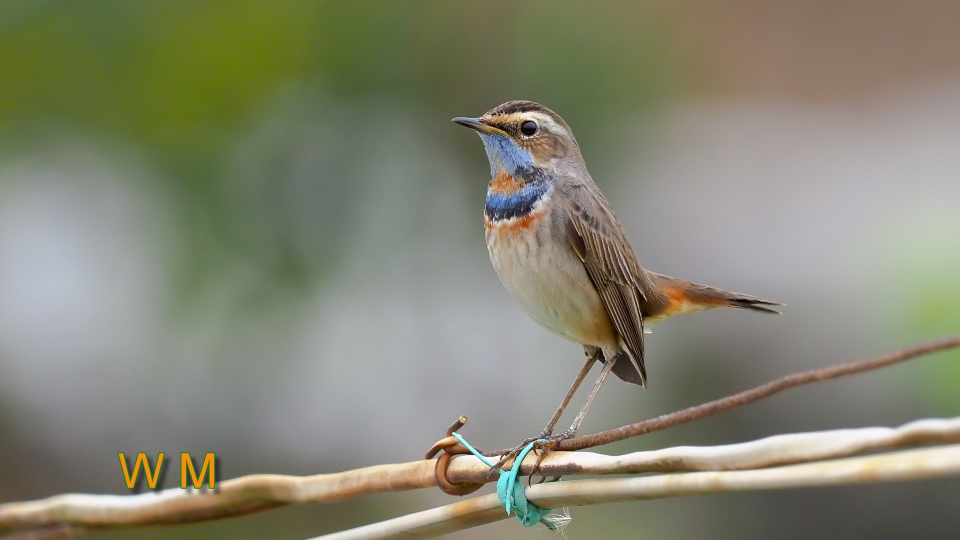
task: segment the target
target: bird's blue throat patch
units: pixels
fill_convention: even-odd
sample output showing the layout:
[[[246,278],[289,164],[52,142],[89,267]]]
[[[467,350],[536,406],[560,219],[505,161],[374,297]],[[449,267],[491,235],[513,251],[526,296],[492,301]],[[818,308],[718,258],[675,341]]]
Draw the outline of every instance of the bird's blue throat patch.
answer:
[[[488,189],[485,211],[486,217],[492,221],[514,218],[528,214],[536,202],[550,189],[542,170],[535,165],[532,153],[518,146],[509,136],[480,132],[490,164],[492,180]]]
[[[498,170],[514,171],[520,168],[530,168],[535,166],[532,154],[528,151],[521,148],[509,137],[504,135],[479,132],[487,153],[491,169],[491,176],[495,176]]]
[[[502,172],[495,174],[488,189],[485,208],[485,216],[492,221],[497,221],[521,217],[531,212],[534,206],[550,189],[550,185],[540,170],[534,166],[529,168],[518,168],[513,175],[507,175]]]

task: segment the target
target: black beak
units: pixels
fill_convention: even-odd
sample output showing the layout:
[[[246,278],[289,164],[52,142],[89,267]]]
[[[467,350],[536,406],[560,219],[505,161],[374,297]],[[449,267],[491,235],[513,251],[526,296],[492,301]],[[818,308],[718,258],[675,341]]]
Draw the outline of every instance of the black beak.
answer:
[[[452,119],[453,122],[479,132],[493,134],[507,134],[503,130],[489,125],[483,122],[480,118],[457,117]]]

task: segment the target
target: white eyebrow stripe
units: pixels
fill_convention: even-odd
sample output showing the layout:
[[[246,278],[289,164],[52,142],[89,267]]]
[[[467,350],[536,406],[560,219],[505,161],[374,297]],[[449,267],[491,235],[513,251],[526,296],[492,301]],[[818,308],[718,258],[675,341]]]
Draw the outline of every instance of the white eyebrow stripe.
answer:
[[[566,133],[566,128],[558,123],[550,116],[546,114],[534,111],[524,113],[524,117],[535,120],[541,127],[552,133]]]

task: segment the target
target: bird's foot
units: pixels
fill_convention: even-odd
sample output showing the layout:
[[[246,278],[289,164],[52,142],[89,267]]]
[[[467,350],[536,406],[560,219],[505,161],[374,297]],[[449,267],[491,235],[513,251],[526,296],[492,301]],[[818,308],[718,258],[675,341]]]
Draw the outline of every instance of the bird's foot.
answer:
[[[531,443],[551,435],[542,433],[538,436],[526,439],[517,446],[501,456],[501,458],[490,470],[487,475],[489,479],[495,472],[499,471],[510,461],[517,457],[523,449],[527,447]]]
[[[549,436],[534,449],[538,453],[538,457],[532,469],[528,478],[528,485],[530,484],[530,480],[534,475],[539,473],[541,464],[550,452],[562,441],[574,438],[577,432],[572,429],[568,430],[558,435],[553,435]],[[539,481],[541,483],[546,480],[546,476]],[[555,480],[560,479],[557,476]]]
[[[542,432],[538,436],[526,439],[517,446],[502,456],[500,460],[492,467],[488,474],[488,478],[496,471],[498,471],[510,461],[515,459],[530,443],[535,443],[532,449],[532,451],[539,456],[530,474],[531,477],[538,472],[541,464],[544,459],[553,448],[560,442],[575,437],[576,431],[568,430],[556,436],[549,432]],[[520,464],[514,464],[515,467]]]

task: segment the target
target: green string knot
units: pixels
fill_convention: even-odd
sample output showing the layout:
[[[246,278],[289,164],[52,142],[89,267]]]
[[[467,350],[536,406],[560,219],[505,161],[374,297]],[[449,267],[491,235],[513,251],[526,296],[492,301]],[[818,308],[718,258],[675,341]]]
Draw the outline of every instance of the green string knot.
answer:
[[[531,527],[540,522],[553,531],[561,531],[569,521],[569,515],[550,514],[554,509],[544,509],[537,506],[526,498],[523,484],[517,480],[521,464],[526,456],[538,442],[545,442],[542,438],[528,444],[515,458],[513,467],[508,471],[498,470],[500,476],[497,483],[497,494],[500,501],[504,506],[508,517],[514,511],[521,524],[525,527]],[[492,468],[495,464],[482,455],[457,433],[453,431],[452,435],[475,456],[488,466]]]

